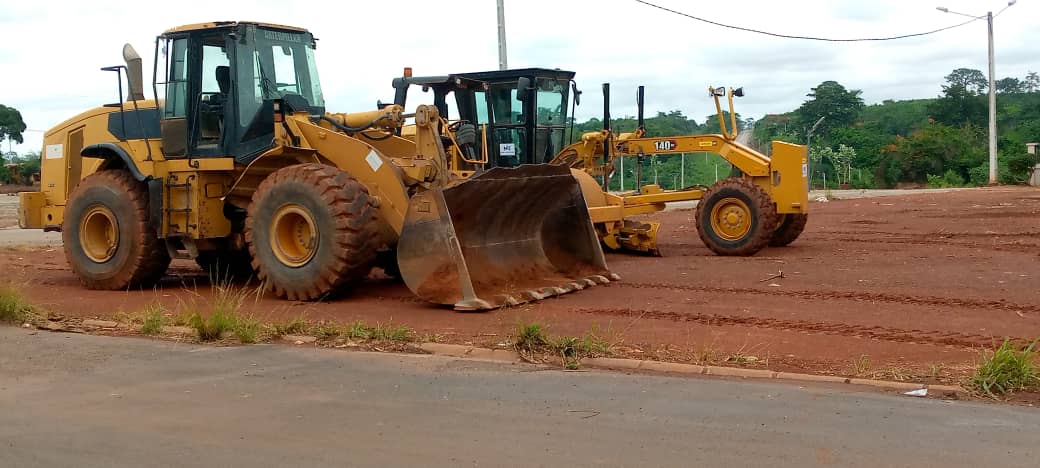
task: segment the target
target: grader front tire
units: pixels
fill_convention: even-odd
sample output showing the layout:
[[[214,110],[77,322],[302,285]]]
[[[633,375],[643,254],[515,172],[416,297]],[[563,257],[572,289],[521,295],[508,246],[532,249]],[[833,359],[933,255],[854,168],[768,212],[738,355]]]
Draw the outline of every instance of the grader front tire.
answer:
[[[777,226],[770,240],[769,245],[776,247],[786,246],[795,241],[802,233],[806,227],[808,214],[787,214],[779,215]]]
[[[164,243],[149,225],[148,194],[146,187],[127,172],[119,170],[103,170],[84,178],[72,193],[64,213],[62,236],[66,257],[73,271],[86,288],[100,290],[120,290],[154,285],[165,273],[171,261]]]
[[[278,296],[292,300],[317,300],[338,293],[367,276],[374,263],[377,249],[378,227],[377,209],[366,188],[354,178],[337,168],[319,164],[300,164],[278,170],[262,182],[252,197],[246,222],[246,238],[259,280],[269,285]]]
[[[696,217],[699,236],[706,246],[718,255],[731,256],[752,256],[768,244],[775,231],[777,219],[774,205],[767,192],[750,181],[742,178],[727,178],[716,183],[707,190],[697,206]]]

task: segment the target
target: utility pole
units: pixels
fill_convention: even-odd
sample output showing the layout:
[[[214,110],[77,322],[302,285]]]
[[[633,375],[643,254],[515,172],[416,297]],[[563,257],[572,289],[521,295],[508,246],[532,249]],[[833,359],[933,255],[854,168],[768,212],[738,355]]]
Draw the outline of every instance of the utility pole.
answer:
[[[499,68],[499,70],[504,70],[508,69],[507,60],[506,32],[505,27],[505,23],[504,0],[497,0],[498,33]]]
[[[819,118],[812,127],[808,130],[807,135],[807,148],[806,161],[809,174],[808,186],[807,189],[811,191],[812,187],[812,175],[813,167],[811,159],[811,139],[813,134],[819,125],[825,120],[825,116]]]
[[[1010,0],[1005,7],[995,14],[991,11],[987,12],[985,16],[988,28],[988,51],[989,91],[988,95],[989,115],[989,184],[998,184],[996,103],[995,76],[995,58],[994,47],[993,18],[1015,4],[1018,0]],[[945,7],[940,6],[936,9],[943,12],[979,19],[983,17],[952,11]]]
[[[993,12],[987,12],[988,34],[989,88],[989,184],[998,184],[997,149],[996,97],[995,82],[995,68],[994,49],[993,26]]]

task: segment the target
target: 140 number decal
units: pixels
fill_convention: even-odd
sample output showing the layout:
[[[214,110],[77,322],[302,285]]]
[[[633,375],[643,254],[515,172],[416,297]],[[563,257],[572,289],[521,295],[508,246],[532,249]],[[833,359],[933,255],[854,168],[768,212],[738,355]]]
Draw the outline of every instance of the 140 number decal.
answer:
[[[671,151],[677,148],[677,142],[674,140],[663,140],[654,142],[655,150],[660,151]]]

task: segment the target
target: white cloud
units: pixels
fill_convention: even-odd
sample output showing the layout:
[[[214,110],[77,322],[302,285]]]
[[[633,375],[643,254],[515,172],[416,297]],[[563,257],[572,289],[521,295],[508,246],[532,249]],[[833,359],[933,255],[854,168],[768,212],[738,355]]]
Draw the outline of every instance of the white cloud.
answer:
[[[497,68],[495,1],[490,0],[362,2],[305,3],[265,0],[246,2],[183,1],[172,3],[110,0],[27,2],[1,0],[0,103],[20,109],[31,131],[25,133],[26,144],[13,147],[19,152],[40,150],[43,131],[80,111],[116,99],[115,77],[98,68],[120,63],[122,43],[131,42],[145,59],[146,82],[149,78],[154,37],[171,26],[217,20],[256,20],[307,27],[319,38],[317,56],[329,110],[362,111],[392,97],[391,79],[409,65],[421,76]],[[699,120],[715,111],[704,90],[709,84],[743,86],[749,95],[738,102],[738,113],[751,117],[791,110],[804,101],[808,89],[828,79],[862,91],[867,102],[937,96],[943,77],[958,66],[986,70],[986,26],[984,21],[931,36],[900,41],[860,43],[824,43],[775,38],[721,28],[660,11],[629,0],[506,0],[509,64],[515,68],[535,66],[573,70],[584,93],[579,119],[598,116],[602,110],[599,83],[613,83],[613,115],[634,115],[634,86],[647,84],[648,114],[677,109]],[[936,11],[932,3],[891,0],[861,1],[808,0],[796,2],[757,1],[701,2],[655,0],[663,5],[725,23],[789,34],[835,37],[864,37],[894,35],[939,28],[958,22],[961,17]],[[998,77],[1023,76],[1030,70],[1040,70],[1035,49],[1040,33],[1033,23],[1040,10],[1035,1],[1023,0],[995,20]],[[1005,3],[998,0],[934,0],[953,10],[976,14],[999,10]]]

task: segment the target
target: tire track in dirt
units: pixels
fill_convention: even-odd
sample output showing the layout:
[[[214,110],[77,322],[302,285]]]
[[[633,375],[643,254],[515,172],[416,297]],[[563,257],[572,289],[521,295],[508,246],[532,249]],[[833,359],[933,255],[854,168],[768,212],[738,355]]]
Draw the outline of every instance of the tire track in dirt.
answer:
[[[1002,300],[983,300],[889,294],[870,293],[847,291],[768,290],[749,288],[741,288],[679,285],[663,283],[643,283],[617,282],[615,287],[628,288],[668,289],[721,294],[740,294],[766,296],[778,296],[812,300],[821,300],[840,299],[874,303],[880,302],[896,304],[984,309],[1028,313],[1040,313],[1040,305],[1017,304]]]
[[[1000,342],[1005,338],[987,335],[937,331],[929,331],[914,329],[910,330],[891,327],[852,325],[840,323],[738,316],[715,314],[691,314],[654,310],[631,309],[589,308],[575,308],[572,312],[600,315],[634,317],[700,324],[708,326],[742,326],[784,331],[792,331],[837,336],[872,339],[901,343],[924,344],[969,348],[990,347]],[[1020,346],[1028,344],[1029,340],[1019,337],[1007,337],[1014,344]]]
[[[936,245],[966,247],[978,247],[984,244],[987,249],[1002,251],[1020,251],[1024,248],[1040,250],[1040,243],[1017,240],[1015,238],[1031,239],[1040,236],[1040,232],[1028,232],[1008,234],[952,233],[912,235],[895,233],[875,232],[824,231],[819,233],[824,239],[844,242],[893,244],[904,245]],[[993,243],[984,242],[989,239],[993,239]],[[880,238],[866,236],[881,236]]]

